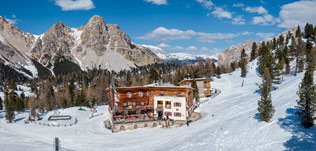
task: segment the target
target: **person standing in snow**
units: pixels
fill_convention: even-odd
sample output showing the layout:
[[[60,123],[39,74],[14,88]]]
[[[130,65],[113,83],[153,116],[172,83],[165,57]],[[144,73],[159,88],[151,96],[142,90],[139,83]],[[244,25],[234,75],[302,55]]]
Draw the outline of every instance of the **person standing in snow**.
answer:
[[[187,123],[187,128],[189,125],[189,120],[187,120],[186,125]]]

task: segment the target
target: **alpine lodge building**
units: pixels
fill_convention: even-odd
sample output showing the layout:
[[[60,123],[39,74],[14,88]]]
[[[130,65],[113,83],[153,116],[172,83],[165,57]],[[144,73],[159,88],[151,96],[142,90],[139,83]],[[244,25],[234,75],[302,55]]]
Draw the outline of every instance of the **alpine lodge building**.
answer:
[[[153,121],[159,121],[169,119],[173,121],[186,121],[187,119],[192,113],[195,107],[195,102],[192,88],[187,86],[175,86],[171,84],[167,83],[163,83],[159,82],[160,83],[149,84],[151,85],[128,87],[113,87],[108,89],[109,95],[109,118],[111,123],[111,127],[114,132],[123,130],[128,129],[126,126],[127,123],[140,123],[136,125],[134,124],[134,128],[143,127],[154,127],[159,125]]]

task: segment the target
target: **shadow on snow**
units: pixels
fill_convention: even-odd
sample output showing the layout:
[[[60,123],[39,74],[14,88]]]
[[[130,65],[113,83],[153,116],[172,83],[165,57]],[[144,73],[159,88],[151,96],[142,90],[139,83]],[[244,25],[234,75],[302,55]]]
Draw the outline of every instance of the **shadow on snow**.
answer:
[[[286,149],[286,151],[306,151],[315,150],[316,148],[316,127],[312,127],[308,129],[305,129],[300,123],[300,121],[295,114],[297,110],[298,109],[290,108],[286,110],[287,116],[283,118],[279,118],[278,121],[279,126],[292,134],[291,138],[285,142],[283,144]]]
[[[262,122],[260,119],[260,113],[256,113],[253,118],[257,120],[258,122]]]

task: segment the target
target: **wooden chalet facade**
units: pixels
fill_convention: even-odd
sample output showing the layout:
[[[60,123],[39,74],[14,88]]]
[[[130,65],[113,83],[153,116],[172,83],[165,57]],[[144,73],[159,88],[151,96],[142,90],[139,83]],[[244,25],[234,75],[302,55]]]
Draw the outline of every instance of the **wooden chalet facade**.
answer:
[[[108,89],[109,95],[109,110],[111,118],[113,118],[113,123],[128,122],[147,121],[156,120],[160,120],[162,116],[167,114],[160,110],[161,108],[153,104],[157,105],[157,101],[162,101],[161,98],[157,99],[158,96],[161,97],[183,98],[185,101],[183,105],[185,105],[185,113],[170,113],[176,115],[181,115],[181,114],[185,115],[185,119],[193,112],[194,106],[193,93],[193,89],[189,87],[174,86],[169,84],[150,84],[152,85],[143,86],[127,87],[123,87],[111,88]],[[117,93],[117,99],[115,102],[115,90]],[[172,116],[168,115],[170,119],[173,119]],[[167,106],[169,104],[163,104]]]
[[[211,86],[210,82],[213,81],[211,78],[197,78],[195,79],[185,79],[179,82],[178,84],[181,86],[186,86],[191,87],[193,81],[195,80],[197,84],[199,91],[199,96],[201,97],[205,97],[211,95]]]

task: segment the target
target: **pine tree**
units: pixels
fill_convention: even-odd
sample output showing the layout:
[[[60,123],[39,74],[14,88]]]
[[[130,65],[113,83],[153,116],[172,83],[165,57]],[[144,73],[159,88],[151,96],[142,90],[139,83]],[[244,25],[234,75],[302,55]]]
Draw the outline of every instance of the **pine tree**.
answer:
[[[281,45],[281,50],[283,48],[284,42],[284,38],[282,34],[279,36],[278,43],[280,47]]]
[[[205,67],[206,77],[210,77],[214,75],[213,72],[214,74],[214,70],[212,64],[211,59],[207,58],[206,60]]]
[[[61,101],[61,106],[62,108],[66,108],[67,106],[67,100],[64,96]]]
[[[246,77],[247,71],[247,56],[245,52],[245,50],[244,48],[241,52],[241,56],[239,65],[241,69],[241,77]]]
[[[6,91],[5,96],[5,104],[6,114],[5,116],[9,123],[13,123],[12,122],[15,116],[14,111],[14,103],[15,103],[13,99],[12,101],[12,95],[13,93],[11,92],[7,93]]]
[[[153,83],[154,81],[158,81],[160,77],[157,71],[157,70],[152,67],[151,66],[149,73],[149,83]]]
[[[217,66],[216,71],[216,76],[220,76],[222,74],[221,67],[219,66]]]
[[[257,49],[257,45],[256,42],[253,42],[251,54],[251,58],[250,61],[256,60],[255,59],[257,55],[256,53]]]
[[[301,121],[301,124],[306,128],[308,128],[314,125],[313,120],[314,122],[313,116],[316,110],[316,105],[315,107],[316,99],[315,88],[314,84],[313,73],[313,69],[311,68],[309,68],[305,73],[304,77],[299,87],[299,91],[297,93],[299,97],[299,100],[297,100],[297,104],[296,108],[298,109],[297,114],[299,117]]]
[[[13,90],[17,90],[17,86],[16,83],[14,79],[11,79],[9,83],[9,89]]]
[[[16,96],[15,111],[22,112],[24,111],[24,103],[22,98],[17,96]]]
[[[279,63],[274,63],[273,66],[274,70],[273,71],[273,83],[280,84],[281,82],[281,76],[283,71],[284,65],[284,63],[283,56],[280,61],[277,62]]]
[[[194,79],[191,86],[193,89],[193,91],[195,100],[199,100],[199,90],[197,84],[195,80]]]
[[[236,70],[236,65],[237,67],[236,62],[231,62],[231,70],[234,71]]]
[[[82,106],[86,104],[86,100],[85,91],[83,88],[82,91],[81,89],[77,96],[76,103],[77,106]]]
[[[275,50],[277,46],[277,42],[275,36],[273,39],[272,45],[272,49]]]
[[[295,35],[295,37],[301,37],[302,35],[301,29],[299,25],[298,25]]]
[[[264,69],[264,74],[262,84],[260,87],[261,91],[261,98],[258,102],[258,110],[260,114],[260,120],[267,122],[269,122],[271,118],[272,118],[275,111],[275,110],[272,104],[271,94],[270,93],[272,88],[271,77],[267,68]]]
[[[304,36],[307,40],[312,41],[313,37],[314,28],[312,24],[306,23],[304,30],[305,34],[304,32]]]
[[[288,74],[286,75],[290,74],[290,62],[288,48],[289,47],[285,46],[283,51],[283,55],[286,68],[286,70],[285,74]]]

